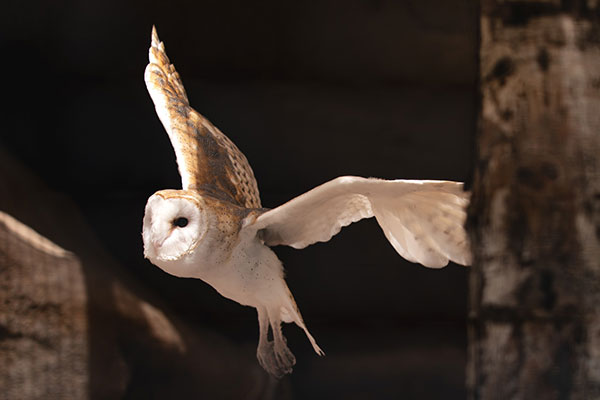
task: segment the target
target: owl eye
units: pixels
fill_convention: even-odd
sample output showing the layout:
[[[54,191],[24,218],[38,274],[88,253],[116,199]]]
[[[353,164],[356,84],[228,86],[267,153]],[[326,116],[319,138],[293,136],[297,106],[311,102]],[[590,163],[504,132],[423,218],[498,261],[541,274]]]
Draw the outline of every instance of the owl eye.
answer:
[[[173,220],[173,225],[179,227],[183,228],[183,227],[187,226],[188,222],[188,219],[183,217],[176,218],[178,219]]]

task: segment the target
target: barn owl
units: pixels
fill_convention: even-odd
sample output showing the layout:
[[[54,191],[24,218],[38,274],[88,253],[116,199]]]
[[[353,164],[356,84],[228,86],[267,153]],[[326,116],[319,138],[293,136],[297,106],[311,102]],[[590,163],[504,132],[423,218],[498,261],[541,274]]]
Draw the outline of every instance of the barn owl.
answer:
[[[385,236],[397,252],[407,260],[437,269],[451,261],[468,266],[471,261],[470,249],[463,226],[468,196],[459,182],[424,180],[386,180],[348,176],[340,177],[319,186],[274,209],[262,208],[254,174],[246,158],[230,139],[190,106],[180,77],[166,55],[165,48],[153,27],[149,52],[149,63],[145,71],[145,81],[159,117],[173,145],[182,182],[182,190],[159,190],[148,199],[143,220],[144,257],[171,275],[202,279],[225,297],[257,310],[259,330],[257,357],[261,366],[274,376],[279,377],[292,371],[295,360],[281,331],[281,322],[294,323],[303,330],[318,356],[324,354],[309,331],[285,281],[282,264],[270,247],[278,245],[285,245],[300,249],[317,242],[326,242],[345,226],[365,218],[375,217]]]

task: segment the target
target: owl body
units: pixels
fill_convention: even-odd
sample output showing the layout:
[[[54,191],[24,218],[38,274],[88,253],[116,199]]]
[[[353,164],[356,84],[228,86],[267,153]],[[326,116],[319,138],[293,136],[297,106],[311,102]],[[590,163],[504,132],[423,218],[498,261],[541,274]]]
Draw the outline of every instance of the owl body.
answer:
[[[173,145],[182,181],[183,190],[160,190],[150,197],[146,205],[142,233],[145,257],[169,274],[180,277],[202,279],[225,297],[244,305],[256,308],[259,327],[257,354],[258,361],[269,373],[278,377],[291,372],[295,361],[281,330],[281,322],[293,322],[303,330],[317,354],[324,355],[308,330],[284,279],[283,265],[269,246],[285,245],[300,249],[317,242],[327,242],[344,227],[365,218],[375,217],[386,238],[398,253],[409,261],[433,268],[442,268],[451,261],[464,265],[471,264],[471,253],[464,225],[469,196],[460,182],[424,180],[386,180],[348,176],[333,179],[271,210],[262,209],[255,177],[247,159],[231,140],[190,106],[181,79],[166,55],[165,48],[153,29],[145,80],[159,117]]]
[[[217,290],[220,294],[241,304],[254,307],[261,307],[271,309],[279,308],[284,304],[289,307],[286,300],[287,286],[284,280],[283,265],[272,250],[255,238],[238,243],[234,248],[224,268],[217,274],[209,278],[207,282]]]
[[[264,245],[256,234],[250,234],[252,230],[239,234],[245,222],[253,220],[260,211],[242,208],[236,205],[197,191],[173,190],[163,190],[154,194],[147,202],[143,227],[145,255],[149,260],[169,274],[186,278],[199,278],[209,284],[222,295],[243,305],[255,307],[269,307],[270,303],[281,303],[272,299],[287,293],[287,287],[283,278],[283,265],[270,248]],[[188,221],[184,226],[176,225],[182,218]]]

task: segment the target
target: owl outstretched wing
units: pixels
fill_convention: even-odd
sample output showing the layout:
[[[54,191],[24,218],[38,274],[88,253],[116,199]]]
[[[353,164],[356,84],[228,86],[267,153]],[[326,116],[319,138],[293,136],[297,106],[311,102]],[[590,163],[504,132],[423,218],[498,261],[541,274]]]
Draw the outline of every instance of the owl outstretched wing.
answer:
[[[411,262],[417,262],[432,268],[441,268],[451,261],[464,265],[471,265],[471,252],[464,226],[469,195],[462,187],[462,183],[447,181],[388,180],[354,177],[339,177],[313,189],[274,209],[270,210],[247,222],[244,229],[254,229],[267,245],[287,245],[296,248],[303,248],[316,242],[325,242],[338,233],[341,228],[359,220],[375,216],[385,235],[399,254]]]
[[[151,45],[149,51],[149,62],[145,71],[145,82],[150,95],[155,105],[156,111],[169,137],[175,151],[179,172],[181,176],[183,189],[204,191],[247,208],[261,208],[258,187],[252,170],[246,158],[230,139],[190,106],[187,96],[180,77],[166,55],[164,44],[159,40],[155,27],[153,27]]]

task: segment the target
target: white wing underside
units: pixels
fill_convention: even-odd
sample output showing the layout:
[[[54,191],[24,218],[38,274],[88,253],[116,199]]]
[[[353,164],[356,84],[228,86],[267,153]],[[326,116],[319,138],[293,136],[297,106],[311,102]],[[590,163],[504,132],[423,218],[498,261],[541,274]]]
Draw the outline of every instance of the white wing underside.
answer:
[[[469,193],[463,191],[462,183],[447,181],[388,180],[354,177],[340,177],[315,188],[276,208],[263,213],[244,228],[257,230],[267,245],[287,245],[300,249],[316,242],[326,242],[344,227],[361,219],[375,216],[385,235],[399,254],[408,260],[433,268],[443,267],[450,261],[464,265],[471,265],[471,252],[464,226],[469,198]]]

